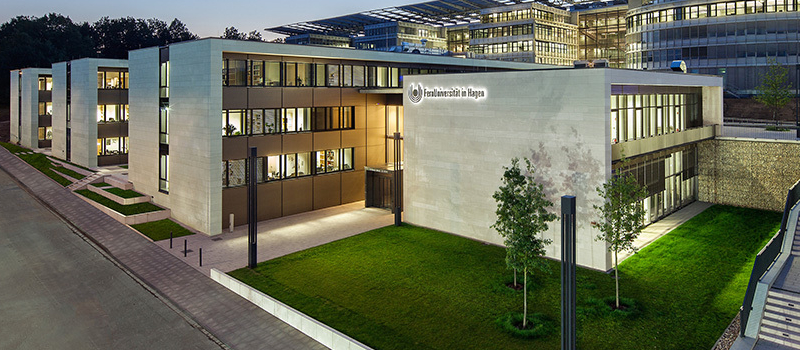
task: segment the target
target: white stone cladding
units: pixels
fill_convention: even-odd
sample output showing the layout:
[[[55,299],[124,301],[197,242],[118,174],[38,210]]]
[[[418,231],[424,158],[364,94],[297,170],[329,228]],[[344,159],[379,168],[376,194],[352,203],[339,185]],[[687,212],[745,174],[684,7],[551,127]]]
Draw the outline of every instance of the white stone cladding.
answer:
[[[634,85],[711,86],[716,88],[703,89],[720,95],[708,98],[712,105],[703,109],[710,124],[721,120],[721,81],[718,77],[605,69],[534,70],[533,71],[422,76],[410,76],[405,79],[404,98],[405,114],[404,221],[414,224],[497,244],[502,244],[502,238],[489,226],[495,222],[496,201],[491,197],[501,184],[502,166],[508,166],[512,157],[530,158],[536,169],[535,178],[543,185],[550,201],[554,203],[552,211],[560,216],[560,195],[573,195],[577,196],[577,264],[605,271],[611,268],[611,256],[606,249],[606,243],[595,241],[598,231],[589,224],[599,219],[592,206],[603,203],[595,189],[611,176],[610,98],[611,84]],[[458,98],[424,98],[417,104],[409,100],[409,84],[420,84],[427,89],[459,87],[486,90],[486,97],[482,99]],[[547,257],[560,258],[560,221],[554,221],[543,237],[554,240],[547,248]]]
[[[51,151],[54,156],[61,159],[67,159],[66,146],[67,134],[67,101],[66,97],[67,89],[67,66],[66,62],[61,62],[52,64],[53,84],[52,96],[53,104],[53,114],[52,118],[53,136],[51,147]]]
[[[39,114],[38,105],[39,101],[38,80],[39,75],[50,75],[52,70],[44,68],[28,68],[20,70],[15,70],[10,72],[11,83],[10,100],[10,140],[13,142],[19,142],[22,146],[33,149],[38,148],[38,136]],[[19,98],[20,91],[22,96],[21,101]],[[21,123],[19,120],[21,115]]]

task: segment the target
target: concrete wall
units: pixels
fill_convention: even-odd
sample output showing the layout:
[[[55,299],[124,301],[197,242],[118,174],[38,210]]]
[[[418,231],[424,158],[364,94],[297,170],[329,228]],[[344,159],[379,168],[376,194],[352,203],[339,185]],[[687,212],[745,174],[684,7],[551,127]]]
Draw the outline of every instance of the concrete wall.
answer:
[[[159,191],[159,165],[159,89],[158,85],[159,73],[159,50],[157,47],[129,52],[129,111],[131,116],[136,116],[129,119],[129,170],[128,179],[134,184],[134,188],[138,191],[153,196],[153,200],[156,204],[167,207],[171,207],[169,200],[170,196]]]
[[[560,195],[574,195],[578,196],[577,249],[577,263],[605,271],[611,266],[605,243],[594,241],[597,231],[591,228],[590,222],[596,220],[592,205],[602,203],[594,190],[610,175],[611,145],[606,139],[610,132],[609,112],[610,92],[604,70],[575,70],[407,77],[405,83],[421,84],[425,87],[468,87],[486,89],[487,97],[483,99],[424,99],[418,104],[409,102],[407,90],[404,101],[405,113],[404,221],[501,245],[503,239],[489,226],[495,222],[496,201],[491,197],[501,184],[502,166],[508,166],[512,157],[528,157],[536,168],[535,179],[542,184],[549,200],[554,203],[551,212],[560,213]],[[554,241],[547,248],[547,256],[560,257],[560,224],[555,220],[543,236]],[[579,99],[574,98],[574,91],[582,91]]]
[[[90,168],[97,168],[97,140],[98,136],[97,111],[98,100],[97,73],[99,67],[108,67],[123,68],[127,67],[127,60],[87,58],[71,61],[71,116],[70,120],[71,136],[71,162]],[[66,103],[66,91],[64,91],[64,106]],[[56,124],[54,115],[54,134]],[[67,132],[65,126],[63,134]],[[66,77],[66,72],[64,72],[64,80]],[[133,114],[129,117],[133,120]],[[54,141],[54,147],[58,142]],[[54,90],[54,101],[56,93]],[[63,113],[67,113],[65,108]]]
[[[502,166],[509,166],[511,157],[528,157],[536,168],[536,180],[543,184],[549,200],[554,203],[552,212],[560,214],[560,195],[576,195],[578,199],[577,226],[577,262],[581,265],[606,271],[611,267],[611,257],[606,250],[606,243],[594,241],[598,233],[589,223],[600,219],[592,207],[602,203],[595,190],[611,175],[612,149],[610,141],[610,94],[612,85],[713,86],[703,92],[709,94],[720,93],[719,97],[710,96],[706,112],[709,124],[721,119],[721,79],[707,76],[653,73],[611,69],[556,70],[406,77],[404,92],[405,119],[404,218],[406,222],[501,245],[503,239],[489,226],[495,222],[496,201],[491,197],[501,184]],[[426,89],[456,87],[486,90],[486,99],[455,98],[425,98],[415,104],[409,100],[410,84],[422,84]],[[558,258],[560,254],[560,225],[557,220],[543,236],[554,241],[547,249],[547,256]]]
[[[222,40],[204,40],[185,45],[174,45],[170,46],[170,127],[170,162],[169,167],[170,189],[169,197],[173,216],[179,221],[208,234],[221,234],[222,222],[222,167],[222,141],[220,117],[222,109]],[[157,130],[157,122],[152,129]]]
[[[15,143],[20,141],[19,130],[19,111],[20,105],[19,96],[20,70],[13,70],[9,72],[10,87],[9,106],[9,138],[10,142]]]
[[[778,211],[784,210],[787,191],[800,177],[800,142],[746,139],[731,139],[719,138],[700,143],[698,149],[699,200],[708,202]]]
[[[53,106],[53,115],[52,119],[53,129],[53,136],[51,150],[54,157],[67,160],[66,145],[67,121],[67,101],[66,97],[67,89],[67,66],[66,62],[61,62],[52,64],[53,86],[52,94]]]
[[[51,74],[51,70],[42,68],[28,68],[10,72],[11,83],[10,102],[10,140],[13,142],[19,142],[22,146],[33,149],[38,148],[38,105],[39,101],[38,82],[38,76],[41,74]],[[22,95],[21,102],[19,99],[20,90]],[[22,72],[21,79],[19,74],[20,70]],[[21,124],[18,120],[21,115]]]

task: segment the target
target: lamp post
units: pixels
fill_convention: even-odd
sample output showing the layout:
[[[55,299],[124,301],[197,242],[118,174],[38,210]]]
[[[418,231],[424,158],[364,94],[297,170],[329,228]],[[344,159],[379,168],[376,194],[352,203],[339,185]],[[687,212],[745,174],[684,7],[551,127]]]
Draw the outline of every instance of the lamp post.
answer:
[[[249,147],[248,167],[247,198],[248,240],[248,267],[251,269],[255,268],[257,264],[257,245],[256,240],[257,218],[257,189],[256,185],[257,181],[256,174],[257,147]]]
[[[562,350],[576,350],[576,229],[576,196],[561,196],[562,218],[561,240],[562,248],[561,275],[561,316]]]
[[[400,226],[402,221],[401,216],[401,209],[402,207],[401,202],[402,196],[400,192],[402,191],[401,180],[402,182],[400,170],[401,172],[400,160],[402,152],[401,151],[401,137],[399,132],[395,132],[393,135],[394,145],[393,179],[393,186],[394,198],[393,202],[394,210],[395,226]]]

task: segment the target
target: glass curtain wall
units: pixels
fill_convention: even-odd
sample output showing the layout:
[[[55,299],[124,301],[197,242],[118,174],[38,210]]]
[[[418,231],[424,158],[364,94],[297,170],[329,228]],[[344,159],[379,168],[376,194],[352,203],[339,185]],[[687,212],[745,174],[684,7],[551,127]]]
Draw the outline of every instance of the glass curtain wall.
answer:
[[[663,87],[647,86],[612,86],[610,123],[611,121],[611,143],[618,143],[682,131],[693,128],[702,126],[702,100],[700,88]]]

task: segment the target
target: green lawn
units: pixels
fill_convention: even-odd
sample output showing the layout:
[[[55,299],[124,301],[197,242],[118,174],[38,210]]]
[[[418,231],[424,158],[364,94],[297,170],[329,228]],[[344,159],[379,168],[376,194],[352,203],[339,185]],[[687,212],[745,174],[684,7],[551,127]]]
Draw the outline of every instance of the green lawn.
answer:
[[[407,225],[400,227],[387,227],[262,263],[254,270],[242,269],[231,272],[233,276],[376,349],[560,349],[559,331],[547,337],[533,340],[514,339],[493,322],[503,313],[522,310],[522,291],[512,291],[503,285],[511,279],[511,273],[505,269],[504,249],[452,235]],[[580,313],[578,346],[583,349],[710,349],[736,314],[741,304],[755,254],[779,228],[781,213],[722,206],[710,208],[624,262],[620,268],[621,296],[636,299],[642,311],[638,318],[626,319]],[[549,261],[551,274],[536,273],[529,291],[529,311],[544,313],[559,327],[560,309],[559,262]],[[578,269],[578,307],[587,308],[587,299],[614,296],[614,284],[610,275],[586,269]]]
[[[164,209],[150,203],[141,203],[129,205],[122,205],[87,189],[83,189],[83,190],[74,191],[105,206],[126,216],[162,210]]]
[[[86,176],[70,169],[66,168],[62,166],[53,166],[53,169],[61,173],[78,180],[82,179]]]
[[[140,224],[132,225],[133,228],[145,235],[154,241],[169,239],[171,231],[173,234],[173,238],[190,235],[194,233],[169,219],[165,219],[157,221]]]
[[[67,186],[73,183],[53,170],[54,167],[49,158],[43,154],[36,153],[32,154],[18,154],[24,152],[29,152],[30,150],[10,143],[0,142],[0,145],[7,149],[32,166],[44,174],[57,182],[63,186]]]
[[[143,194],[137,192],[132,190],[124,190],[119,188],[113,187],[104,190],[108,192],[114,194],[123,198],[134,198],[143,196]]]
[[[111,185],[107,183],[103,182],[99,182],[101,183],[93,183],[91,184],[92,186],[100,188],[101,187],[110,187]]]

